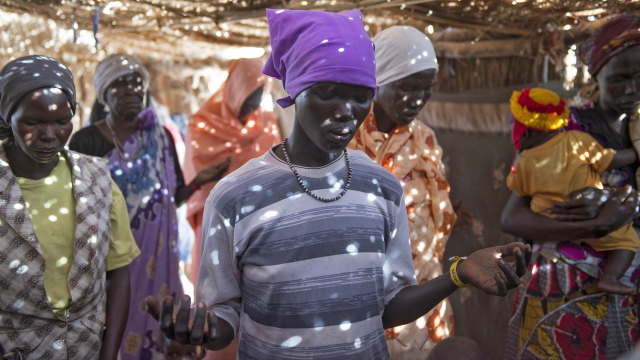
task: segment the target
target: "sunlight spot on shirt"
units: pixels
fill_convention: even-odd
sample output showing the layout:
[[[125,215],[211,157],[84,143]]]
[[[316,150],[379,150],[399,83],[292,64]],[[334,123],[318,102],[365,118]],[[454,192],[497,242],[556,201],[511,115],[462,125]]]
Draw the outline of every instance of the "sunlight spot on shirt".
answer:
[[[340,324],[340,329],[344,331],[345,331],[349,330],[351,326],[351,322],[349,321],[345,321]]]
[[[55,215],[51,215],[48,217],[49,221],[53,222],[57,221],[57,217]]]
[[[216,265],[217,265],[221,262],[219,262],[218,252],[219,251],[216,250],[212,251],[210,256],[213,264]]]
[[[25,301],[21,299],[18,299],[18,300],[14,302],[13,306],[15,309],[19,309],[24,305]]]
[[[314,322],[314,328],[317,332],[318,331],[322,330],[324,326],[324,322],[319,318],[315,318],[313,322]]]
[[[359,338],[357,338],[354,343],[354,347],[357,349],[361,347],[361,339]]]
[[[291,348],[296,346],[300,344],[302,340],[302,337],[298,336],[293,336],[283,342],[281,346],[283,348]]]
[[[423,329],[426,325],[426,320],[423,315],[423,317],[420,317],[416,322],[416,324],[419,329]]]
[[[14,270],[20,266],[20,260],[14,260],[9,264],[9,268],[12,270]]]
[[[15,204],[14,205],[14,209],[19,210],[20,210],[24,209],[24,205],[20,204],[21,203],[17,203]]]
[[[370,201],[374,201],[376,198],[375,194],[369,193],[367,196],[368,200]]]
[[[62,257],[56,262],[56,266],[59,267],[66,265],[68,261],[66,257]]]
[[[446,208],[446,203],[445,201],[441,201],[439,205],[440,209],[443,210],[444,210],[445,206]]]
[[[27,272],[29,268],[27,265],[22,265],[16,269],[16,274],[19,275],[23,274]]]
[[[256,206],[250,205],[246,206],[243,206],[241,209],[241,213],[244,214],[248,213],[254,210]]]
[[[375,242],[375,236],[371,235],[373,236],[370,236],[370,242],[373,243]]]
[[[424,250],[426,246],[426,244],[425,243],[421,241],[418,246],[417,248],[420,252],[424,251]]]
[[[414,189],[411,190],[411,193],[415,195],[418,195],[418,190],[414,188]]]
[[[266,220],[274,217],[278,215],[278,212],[274,210],[270,210],[263,214],[259,219],[262,220]]]
[[[351,244],[347,246],[346,251],[352,255],[356,255],[358,252],[358,248],[356,244]]]
[[[60,350],[64,348],[64,345],[65,341],[63,340],[56,340],[53,344],[53,348],[57,350]]]

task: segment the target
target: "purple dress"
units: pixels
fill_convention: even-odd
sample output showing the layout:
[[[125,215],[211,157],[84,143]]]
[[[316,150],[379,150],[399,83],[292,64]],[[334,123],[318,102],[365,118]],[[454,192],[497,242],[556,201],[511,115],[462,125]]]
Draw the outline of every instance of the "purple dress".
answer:
[[[130,265],[131,283],[131,302],[127,324],[121,348],[121,359],[155,359],[154,353],[161,353],[162,345],[158,340],[159,325],[145,310],[145,298],[151,295],[161,298],[170,295],[175,298],[184,294],[179,278],[177,244],[178,235],[174,196],[177,182],[171,139],[162,126],[155,124],[151,128],[138,130],[123,144],[122,155],[116,147],[104,156],[109,160],[111,175],[125,197],[129,214],[132,232],[142,254]]]
[[[129,215],[132,233],[141,252],[140,256],[130,264],[131,292],[131,300],[127,326],[125,331],[120,353],[123,360],[162,358],[162,344],[159,340],[159,325],[145,310],[145,298],[151,295],[162,298],[170,294],[175,298],[183,295],[183,289],[179,278],[177,245],[178,231],[174,195],[176,190],[183,182],[182,175],[176,157],[174,144],[170,134],[157,121],[153,115],[146,121],[140,120],[140,128],[119,149],[105,139],[95,127],[86,128],[75,134],[70,143],[70,148],[91,155],[104,157],[109,160],[111,176],[125,197]]]

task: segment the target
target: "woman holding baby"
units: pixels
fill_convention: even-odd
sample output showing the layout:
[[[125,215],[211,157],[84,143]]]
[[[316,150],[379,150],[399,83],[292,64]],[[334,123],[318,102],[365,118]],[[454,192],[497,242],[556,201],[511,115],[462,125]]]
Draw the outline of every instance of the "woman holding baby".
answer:
[[[567,129],[586,132],[604,148],[615,150],[616,156],[624,160],[613,176],[601,176],[602,180],[615,189],[611,193],[593,188],[581,190],[571,195],[571,201],[556,203],[546,217],[531,210],[531,197],[521,197],[513,194],[504,211],[502,225],[504,231],[534,242],[534,258],[516,298],[510,323],[506,359],[539,358],[592,359],[615,359],[629,351],[640,336],[638,328],[637,294],[623,295],[604,292],[599,283],[607,264],[607,253],[597,251],[583,240],[605,237],[637,218],[638,195],[630,187],[637,188],[636,172],[640,164],[632,141],[640,138],[640,131],[636,131],[634,117],[640,104],[640,46],[640,17],[625,13],[614,18],[595,33],[582,47],[582,55],[600,89],[599,100],[594,104],[583,109],[571,109],[571,117]],[[636,289],[640,270],[640,258],[637,254],[620,279],[621,283]]]

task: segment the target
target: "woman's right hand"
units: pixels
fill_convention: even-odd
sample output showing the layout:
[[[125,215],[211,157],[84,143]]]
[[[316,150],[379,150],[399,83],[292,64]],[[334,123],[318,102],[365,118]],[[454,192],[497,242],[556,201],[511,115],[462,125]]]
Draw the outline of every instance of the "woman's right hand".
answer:
[[[600,222],[601,226],[605,227],[602,231],[602,236],[606,235],[637,219],[638,219],[640,208],[640,200],[638,192],[629,186],[624,187],[616,190],[609,200],[604,204],[596,219]]]
[[[554,203],[554,207],[550,211],[554,219],[561,221],[583,221],[593,219],[597,217],[603,205],[609,200],[612,195],[610,191],[596,188],[585,188],[571,193],[568,201]]]
[[[187,295],[183,295],[180,299],[178,305],[175,305],[172,297],[168,296],[164,298],[161,305],[156,297],[152,296],[146,298],[147,312],[153,316],[159,323],[161,330],[168,339],[173,340],[182,344],[193,345],[204,345],[208,348],[213,349],[219,349],[225,347],[229,344],[216,344],[220,342],[221,328],[217,316],[211,311],[207,311],[206,304],[202,302],[198,303],[196,307],[191,307],[191,298]]]
[[[572,199],[563,203],[556,203],[551,211],[555,219],[561,221],[577,221],[594,220],[597,228],[596,231],[603,236],[614,231],[638,218],[638,209],[640,205],[639,200],[638,193],[628,186],[616,190],[612,193],[606,190],[591,188],[584,189],[572,194]]]

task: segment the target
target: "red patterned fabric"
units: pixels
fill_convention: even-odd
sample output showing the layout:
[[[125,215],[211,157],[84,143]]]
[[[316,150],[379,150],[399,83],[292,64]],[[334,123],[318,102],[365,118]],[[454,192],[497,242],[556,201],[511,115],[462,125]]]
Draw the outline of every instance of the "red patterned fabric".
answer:
[[[589,65],[589,71],[591,75],[595,75],[612,57],[620,53],[630,47],[636,45],[640,45],[640,16],[626,13],[615,17],[599,29],[591,36],[581,48],[581,51],[584,62]]]
[[[518,102],[522,107],[526,107],[529,112],[541,113],[550,114],[562,114],[565,110],[565,101],[561,99],[558,105],[548,104],[539,104],[529,96],[530,90],[528,88],[523,90],[518,100]]]

